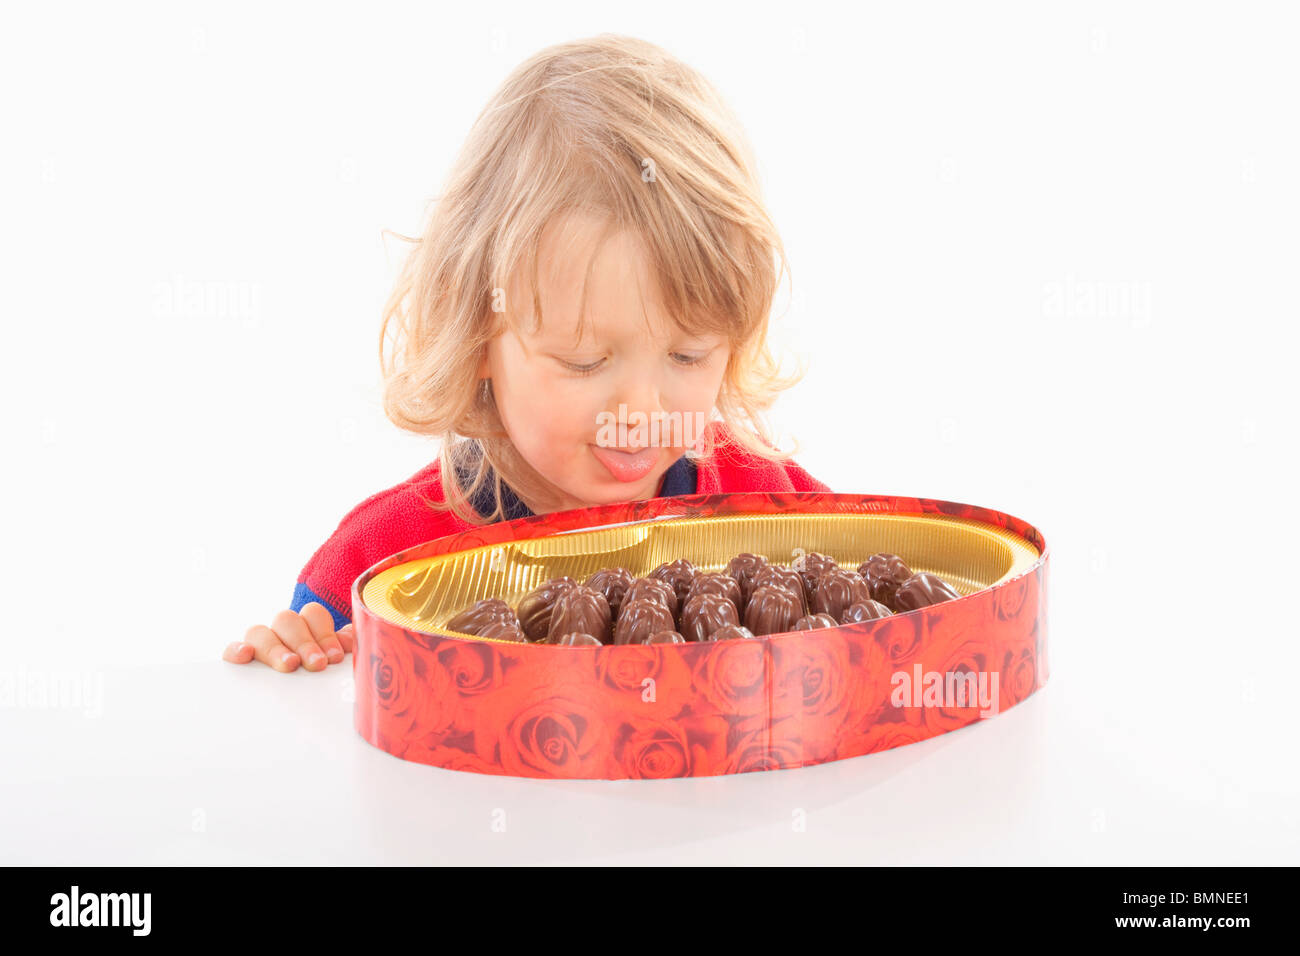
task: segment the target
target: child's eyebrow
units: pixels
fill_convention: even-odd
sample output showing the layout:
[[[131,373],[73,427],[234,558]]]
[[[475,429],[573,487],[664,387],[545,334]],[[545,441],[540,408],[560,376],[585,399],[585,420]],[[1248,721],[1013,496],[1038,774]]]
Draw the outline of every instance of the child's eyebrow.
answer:
[[[562,332],[552,329],[546,328],[534,333],[537,344],[542,348],[566,349],[575,348],[600,348],[618,341],[617,337],[610,341],[602,340],[588,324],[584,324],[580,336],[575,338],[572,329]],[[668,346],[703,349],[716,347],[726,340],[721,334],[707,331],[690,331],[674,325],[666,336],[657,339],[658,343]]]

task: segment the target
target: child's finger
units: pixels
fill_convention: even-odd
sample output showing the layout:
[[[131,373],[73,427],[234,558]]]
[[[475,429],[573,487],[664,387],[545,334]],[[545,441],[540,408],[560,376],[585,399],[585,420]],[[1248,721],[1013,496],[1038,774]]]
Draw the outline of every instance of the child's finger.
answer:
[[[235,641],[226,646],[222,656],[225,661],[242,664],[251,662],[254,658],[255,650],[252,645],[241,641]]]
[[[297,653],[306,668],[311,671],[318,671],[327,667],[327,659],[324,653],[316,642],[307,624],[297,612],[290,610],[284,610],[277,613],[271,621],[271,628],[285,646]]]
[[[298,666],[301,660],[298,654],[286,647],[274,631],[263,625],[255,625],[246,633],[245,642],[253,647],[255,659],[281,672],[290,672]]]
[[[330,663],[340,663],[344,657],[344,650],[335,633],[333,616],[324,606],[317,602],[309,602],[298,611],[300,616],[307,624],[313,637],[325,654]]]
[[[354,627],[353,623],[349,623],[336,632],[343,650],[348,653],[353,653],[354,649]]]

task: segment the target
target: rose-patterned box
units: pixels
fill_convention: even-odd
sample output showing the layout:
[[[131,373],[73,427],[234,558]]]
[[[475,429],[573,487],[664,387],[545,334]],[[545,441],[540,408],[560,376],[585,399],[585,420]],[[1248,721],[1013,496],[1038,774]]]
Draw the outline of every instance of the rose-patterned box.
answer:
[[[392,556],[360,575],[353,585],[355,724],[363,739],[395,756],[443,768],[519,776],[615,779],[694,776],[793,768],[876,752],[951,731],[1011,707],[1045,684],[1048,676],[1046,611],[1047,547],[1039,531],[1015,517],[975,506],[906,497],[818,493],[744,493],[660,498],[527,517],[440,538]],[[786,564],[803,552],[821,551],[850,569],[878,551],[900,554],[913,570],[936,573],[958,590],[960,598],[880,619],[754,638],[698,643],[569,647],[490,640],[446,630],[446,620],[483,597],[501,597],[511,604],[546,579],[565,574],[581,580],[602,567],[620,565],[639,575],[682,556],[705,570],[718,570],[743,550]]]

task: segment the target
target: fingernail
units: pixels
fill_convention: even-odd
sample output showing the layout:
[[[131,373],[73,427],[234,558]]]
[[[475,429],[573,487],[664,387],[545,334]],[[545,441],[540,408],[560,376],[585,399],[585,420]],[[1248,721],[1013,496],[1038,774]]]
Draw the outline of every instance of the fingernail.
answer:
[[[337,663],[341,661],[344,656],[342,651],[335,648],[333,648],[328,651],[328,657],[331,663]]]
[[[295,653],[290,652],[283,655],[281,659],[284,666],[288,668],[291,668],[297,665],[301,661]]]
[[[323,663],[325,659],[323,655],[318,652],[313,652],[308,658],[309,665],[314,666]]]

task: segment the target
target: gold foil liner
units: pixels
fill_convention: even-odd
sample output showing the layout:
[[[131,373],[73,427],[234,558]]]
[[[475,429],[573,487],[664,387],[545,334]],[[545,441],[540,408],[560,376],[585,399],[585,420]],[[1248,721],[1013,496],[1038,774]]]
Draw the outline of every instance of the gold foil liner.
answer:
[[[914,572],[925,571],[938,575],[964,596],[1013,578],[1032,567],[1040,551],[1013,531],[976,520],[946,515],[856,514],[745,514],[663,519],[558,533],[540,538],[493,545],[403,563],[378,574],[364,585],[363,603],[383,619],[408,629],[469,640],[492,640],[445,629],[445,621],[483,598],[498,597],[513,606],[530,591],[552,577],[567,575],[581,582],[601,568],[621,566],[642,577],[661,564],[685,557],[702,570],[721,571],[736,553],[759,553],[775,563],[789,564],[803,551],[820,551],[851,570],[877,552],[899,554]]]

